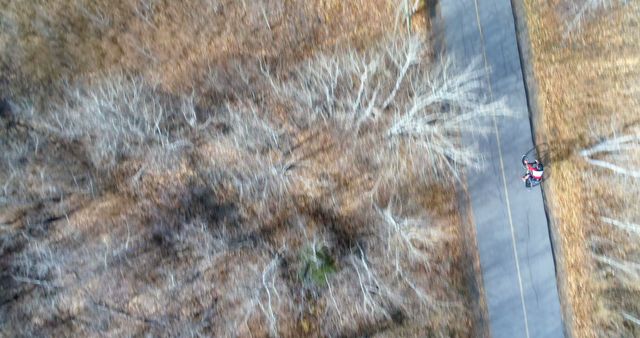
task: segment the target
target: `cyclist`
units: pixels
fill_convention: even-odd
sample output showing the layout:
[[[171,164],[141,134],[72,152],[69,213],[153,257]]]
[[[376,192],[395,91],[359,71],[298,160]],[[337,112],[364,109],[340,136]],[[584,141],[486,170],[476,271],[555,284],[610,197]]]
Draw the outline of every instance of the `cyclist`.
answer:
[[[532,163],[525,159],[524,158],[523,163],[526,166],[527,172],[522,178],[523,181],[527,187],[538,184],[542,181],[543,177],[544,169],[543,165],[537,159]]]

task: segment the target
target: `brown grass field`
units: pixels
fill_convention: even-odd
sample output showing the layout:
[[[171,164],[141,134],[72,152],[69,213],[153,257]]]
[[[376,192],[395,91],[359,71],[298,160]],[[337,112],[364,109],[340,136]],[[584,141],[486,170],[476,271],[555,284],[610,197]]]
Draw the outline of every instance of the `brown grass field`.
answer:
[[[640,1],[633,1],[595,10],[585,17],[579,28],[568,33],[565,28],[571,20],[564,11],[570,1],[556,0],[547,2],[527,0],[526,4],[535,75],[539,90],[538,101],[541,112],[537,130],[541,148],[548,152],[551,178],[545,184],[549,205],[558,230],[562,255],[558,261],[566,275],[560,275],[563,304],[567,322],[574,337],[630,337],[639,335],[640,294],[637,265],[640,257],[638,233],[631,230],[640,220],[639,208],[640,198],[638,178],[618,174],[608,169],[590,165],[579,152],[604,140],[624,135],[640,135]],[[640,157],[637,149],[609,157],[631,168],[637,168]],[[627,226],[615,227],[606,218],[622,220]]]
[[[0,336],[213,336],[217,337],[386,336],[469,336],[474,334],[468,272],[475,263],[469,260],[455,194],[455,175],[467,157],[456,137],[465,126],[454,123],[451,114],[473,114],[438,96],[452,97],[447,89],[469,101],[479,74],[439,74],[424,38],[409,36],[396,4],[385,0],[363,1],[118,0],[111,1],[0,1],[0,184]],[[425,37],[426,17],[420,12],[413,14],[413,31]],[[458,87],[447,86],[442,78],[460,80]],[[478,102],[478,112],[494,111],[484,106]]]
[[[4,27],[1,41],[3,72],[9,75],[12,90],[30,92],[37,88],[58,88],[62,81],[101,75],[107,72],[123,72],[140,74],[160,84],[168,91],[189,91],[200,85],[208,69],[223,67],[231,62],[261,57],[286,68],[314,53],[345,44],[359,48],[366,47],[395,25],[396,4],[383,1],[372,3],[361,1],[313,1],[309,2],[275,1],[256,4],[245,1],[236,2],[211,0],[177,2],[153,0],[104,2],[55,0],[44,3],[4,0],[0,3]]]

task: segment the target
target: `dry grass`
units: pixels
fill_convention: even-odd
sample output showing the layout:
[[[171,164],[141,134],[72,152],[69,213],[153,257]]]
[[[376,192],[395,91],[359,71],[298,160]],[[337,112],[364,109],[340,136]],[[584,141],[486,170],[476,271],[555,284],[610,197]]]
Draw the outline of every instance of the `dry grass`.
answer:
[[[59,0],[43,2],[2,0],[0,4],[0,15],[3,27],[0,33],[0,47],[3,51],[0,63],[5,74],[9,74],[10,91],[19,94],[25,94],[37,89],[54,92],[62,86],[61,81],[68,81],[106,72],[122,71],[139,74],[160,84],[167,92],[187,91],[198,87],[209,68],[228,68],[233,71],[236,63],[261,57],[285,68],[315,52],[346,44],[360,48],[367,46],[395,24],[395,4],[384,0],[371,2],[361,1],[271,1],[267,2],[216,0],[197,0],[182,2],[151,0],[134,0],[98,3],[85,0]]]
[[[563,298],[571,315],[568,319],[575,337],[614,336],[638,336],[638,326],[622,313],[639,314],[638,289],[620,281],[620,271],[604,263],[600,256],[634,259],[640,251],[636,237],[631,237],[602,221],[601,217],[616,217],[637,222],[638,193],[632,188],[637,182],[626,180],[623,189],[614,172],[604,168],[592,166],[579,155],[580,150],[591,147],[603,140],[632,133],[640,115],[638,96],[640,80],[640,31],[639,27],[640,3],[636,1],[593,12],[580,28],[566,35],[562,8],[567,6],[567,1],[554,1],[544,4],[537,1],[525,1],[527,7],[529,28],[534,58],[534,69],[539,88],[538,98],[541,111],[538,135],[550,151],[551,178],[545,185],[559,232],[563,255],[559,262],[566,272]],[[632,160],[636,155],[626,154],[624,161]]]
[[[2,110],[0,232],[1,334],[8,336],[68,335],[265,336],[350,336],[382,334],[468,336],[473,332],[468,306],[470,297],[462,272],[466,265],[453,190],[455,172],[467,164],[456,135],[477,117],[491,113],[500,105],[482,103],[474,94],[480,73],[431,64],[423,40],[402,35],[402,22],[394,34],[396,6],[387,2],[189,1],[125,1],[102,5],[83,0],[46,2],[3,2],[0,63],[9,75],[0,82],[11,109]]]

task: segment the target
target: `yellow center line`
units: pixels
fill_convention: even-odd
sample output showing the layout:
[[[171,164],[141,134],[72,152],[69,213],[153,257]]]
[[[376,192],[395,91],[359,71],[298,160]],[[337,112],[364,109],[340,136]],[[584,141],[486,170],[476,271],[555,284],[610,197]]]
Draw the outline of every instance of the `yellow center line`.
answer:
[[[493,119],[493,125],[495,132],[498,150],[502,180],[505,196],[511,233],[512,245],[515,261],[517,273],[521,301],[525,324],[526,338],[530,337],[528,325],[528,320],[524,296],[522,280],[518,256],[517,246],[515,238],[515,231],[512,216],[508,191],[506,183],[506,177],[504,169],[504,162],[501,147],[500,133],[497,124],[496,116],[494,114]],[[483,30],[482,29],[478,6],[478,0],[474,0],[477,24],[479,29],[484,65],[488,86],[490,98],[492,102],[494,98],[492,89],[491,80],[489,76],[489,67],[486,53]]]

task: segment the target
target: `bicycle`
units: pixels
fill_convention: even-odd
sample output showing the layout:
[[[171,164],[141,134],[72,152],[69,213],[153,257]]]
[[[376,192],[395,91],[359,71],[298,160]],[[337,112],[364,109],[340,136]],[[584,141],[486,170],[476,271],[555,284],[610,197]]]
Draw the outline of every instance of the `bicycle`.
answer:
[[[527,159],[527,154],[524,154],[521,159],[521,162],[525,170],[525,173],[522,177],[523,182],[525,183],[525,187],[530,189],[531,188],[540,185],[544,181],[543,170],[544,172],[544,167],[542,163],[536,159],[532,161]]]

